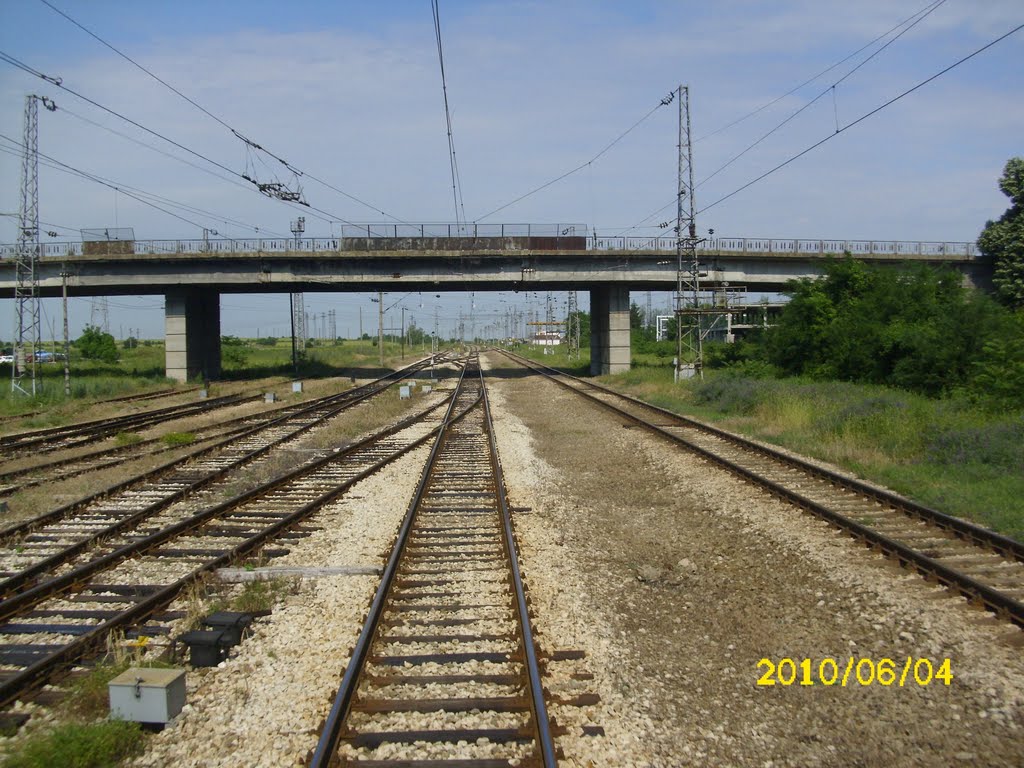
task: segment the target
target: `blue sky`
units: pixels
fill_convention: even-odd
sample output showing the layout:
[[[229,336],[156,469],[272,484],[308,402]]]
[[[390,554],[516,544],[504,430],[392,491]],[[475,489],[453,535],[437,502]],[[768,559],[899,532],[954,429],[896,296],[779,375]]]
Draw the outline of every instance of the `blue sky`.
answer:
[[[657,2],[441,2],[446,68],[466,216],[471,221],[592,157],[681,82],[691,87],[696,177],[702,179],[840,78],[870,50],[729,130],[707,135],[790,90],[926,6],[925,0]],[[286,161],[405,221],[453,220],[443,107],[429,2],[81,2],[53,0],[55,5]],[[995,182],[1007,158],[1024,153],[1024,31],[1010,38],[752,187],[700,215],[699,227],[732,236],[973,241],[984,224],[1007,207]],[[0,133],[20,140],[24,96],[31,91],[54,98],[59,111],[40,116],[40,150],[75,167],[201,208],[216,216],[185,215],[193,224],[153,211],[111,190],[43,167],[39,178],[42,220],[64,227],[133,226],[138,238],[198,238],[204,225],[237,237],[254,233],[225,223],[226,218],[283,233],[298,211],[97,128],[82,117],[156,146],[160,142],[38,79],[0,63]],[[947,0],[917,26],[782,129],[696,190],[699,207],[714,201],[851,120],[1024,21],[1020,0]],[[35,0],[0,0],[0,50],[240,173],[248,167],[245,147],[225,129]],[[485,221],[582,223],[606,233],[625,231],[674,199],[676,115],[674,104],[656,112],[593,165]],[[337,220],[380,222],[388,218],[308,179],[302,183],[308,201],[330,214],[307,216],[307,234],[328,236]],[[288,320],[281,298],[224,297],[224,332],[254,335],[260,322],[281,332]],[[144,335],[158,335],[162,325],[161,296],[111,299],[111,326],[142,327]],[[308,295],[311,312],[337,308],[340,329],[356,324],[359,305],[365,318],[374,307],[365,296]],[[18,210],[18,158],[0,152],[0,214]],[[470,297],[431,298],[443,317],[454,318]],[[73,310],[73,330],[88,319],[88,300],[78,300]],[[0,241],[15,239],[14,219],[0,216]],[[9,336],[11,311],[0,305],[0,335]],[[491,297],[476,297],[478,309],[505,306]],[[670,218],[670,207],[647,225]]]

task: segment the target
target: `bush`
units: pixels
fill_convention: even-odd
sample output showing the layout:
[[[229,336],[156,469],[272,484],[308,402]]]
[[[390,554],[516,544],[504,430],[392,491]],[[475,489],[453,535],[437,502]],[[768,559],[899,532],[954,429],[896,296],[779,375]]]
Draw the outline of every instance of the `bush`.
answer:
[[[762,401],[767,386],[761,382],[741,377],[719,376],[697,385],[694,394],[694,401],[699,404],[709,406],[726,413],[751,414]]]
[[[75,341],[75,345],[84,359],[112,363],[117,361],[119,356],[116,341],[112,335],[104,332],[96,326],[87,325],[81,336]]]
[[[926,437],[925,454],[928,461],[945,465],[983,464],[1014,473],[1024,473],[1024,422],[1015,422],[973,427],[932,429]]]

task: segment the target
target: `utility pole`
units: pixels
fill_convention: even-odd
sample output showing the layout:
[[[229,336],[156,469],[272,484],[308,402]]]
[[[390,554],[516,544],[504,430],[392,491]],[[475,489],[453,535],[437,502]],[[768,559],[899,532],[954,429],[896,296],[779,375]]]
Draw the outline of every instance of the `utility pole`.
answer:
[[[677,331],[677,351],[675,376],[676,382],[697,376],[703,380],[703,356],[700,317],[700,273],[696,246],[701,242],[696,233],[695,208],[689,94],[688,86],[680,85],[677,90],[679,102],[679,126],[676,235],[677,269],[677,282],[675,300],[675,312]],[[684,333],[684,319],[687,325]],[[691,362],[684,362],[684,356]],[[684,212],[684,202],[688,207]]]
[[[64,391],[65,397],[70,397],[71,393],[70,368],[70,348],[69,335],[67,281],[69,274],[64,268],[61,272],[62,284],[63,328],[64,379]]]
[[[384,363],[383,340],[383,324],[384,318],[383,295],[383,291],[378,291],[378,345],[380,366],[383,367]]]
[[[406,344],[405,329],[405,313],[406,309],[404,306],[400,309],[402,310],[401,331],[401,358],[404,362],[405,356],[405,348]]]
[[[15,332],[12,371],[12,391],[36,396],[36,356],[41,343],[39,291],[37,266],[41,253],[39,234],[38,156],[38,101],[49,111],[56,111],[56,106],[50,99],[32,94],[26,96],[25,105],[23,142],[24,152],[22,160],[20,224],[15,261],[15,313],[14,324]],[[25,377],[29,378],[28,390],[23,386]]]
[[[568,358],[571,360],[579,360],[580,356],[580,323],[577,292],[574,289],[568,292],[568,312],[566,333],[568,346]]]
[[[291,292],[289,296],[290,309],[293,370],[296,376],[298,375],[298,365],[299,355],[305,351],[306,331],[304,301],[304,295],[300,292]],[[295,246],[297,252],[300,248],[300,237],[305,228],[305,217],[299,217],[291,222],[290,229],[295,239]]]

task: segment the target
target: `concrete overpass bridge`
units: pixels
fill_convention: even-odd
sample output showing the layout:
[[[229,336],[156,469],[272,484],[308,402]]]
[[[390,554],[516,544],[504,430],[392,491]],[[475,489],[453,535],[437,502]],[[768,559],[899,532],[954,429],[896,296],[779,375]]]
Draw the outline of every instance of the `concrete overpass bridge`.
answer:
[[[181,380],[201,375],[216,379],[220,371],[220,293],[305,292],[575,290],[590,291],[592,372],[616,372],[629,368],[629,291],[674,290],[676,283],[675,238],[658,237],[600,236],[579,225],[345,225],[340,237],[194,240],[124,240],[46,243],[37,267],[41,297],[60,296],[65,276],[70,296],[164,294],[165,302],[166,362],[168,376]],[[968,283],[984,288],[990,281],[990,272],[973,243],[949,242],[735,238],[710,238],[699,246],[703,285],[744,287],[749,291],[780,291],[792,279],[821,276],[827,259],[847,252],[864,261],[894,265],[918,262],[957,268]],[[0,298],[14,296],[14,245],[0,245]]]

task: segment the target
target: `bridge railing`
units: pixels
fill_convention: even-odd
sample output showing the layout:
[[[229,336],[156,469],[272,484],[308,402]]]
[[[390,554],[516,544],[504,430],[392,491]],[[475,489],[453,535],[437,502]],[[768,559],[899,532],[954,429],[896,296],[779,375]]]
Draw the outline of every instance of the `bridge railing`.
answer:
[[[849,253],[853,255],[866,255],[920,257],[956,257],[975,258],[981,256],[975,243],[967,242],[847,240],[775,239],[763,238],[710,238],[699,244],[697,250],[701,253],[724,253],[770,255],[817,255]],[[676,252],[676,239],[672,237],[600,237],[595,235],[588,242],[588,248],[594,250]]]
[[[588,234],[586,225],[482,224],[457,225],[453,224],[342,225],[340,236],[327,238],[275,238],[168,240],[137,240],[132,243],[120,243],[131,250],[118,249],[117,254],[152,255],[201,254],[286,253],[298,251],[320,253],[346,251],[356,239],[368,243],[376,239],[422,238],[426,240],[453,239],[453,248],[473,248],[475,238],[526,237],[553,238],[571,238],[568,248],[575,249],[582,240],[591,251],[626,251],[674,253],[677,245],[674,237],[639,237],[627,236],[601,237],[594,233]],[[856,256],[881,256],[915,258],[979,258],[980,254],[975,243],[967,242],[734,238],[707,239],[697,247],[699,253],[716,253],[791,256],[850,253]],[[103,243],[57,242],[42,244],[42,257],[57,258],[101,254]],[[17,245],[4,243],[0,248],[0,259],[14,257]]]

